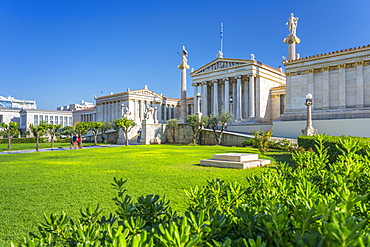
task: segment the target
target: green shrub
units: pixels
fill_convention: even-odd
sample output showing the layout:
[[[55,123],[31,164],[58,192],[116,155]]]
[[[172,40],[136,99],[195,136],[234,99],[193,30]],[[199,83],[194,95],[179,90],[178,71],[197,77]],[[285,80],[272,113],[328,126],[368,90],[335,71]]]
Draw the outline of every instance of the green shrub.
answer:
[[[30,138],[14,138],[12,139],[12,143],[36,143],[36,138],[32,137],[28,137]],[[0,143],[8,143],[7,138],[1,138],[0,141]],[[48,140],[48,138],[40,138],[40,142],[47,142]]]
[[[261,132],[259,131],[253,131],[254,138],[252,140],[252,147],[257,148],[260,152],[262,154],[266,153],[271,145],[271,141],[272,131],[269,130],[265,132],[265,131],[262,130]]]
[[[324,147],[328,150],[329,158],[330,162],[334,162],[339,158],[337,157],[343,153],[339,150],[343,148],[342,142],[345,141],[355,142],[359,149],[356,153],[362,155],[366,154],[366,150],[369,150],[370,144],[370,138],[361,137],[345,136],[329,136],[325,134],[324,135],[304,136],[298,136],[298,145],[306,149],[306,150],[310,149],[315,149],[316,142],[318,138],[323,139],[323,143]]]
[[[253,145],[253,140],[251,139],[247,139],[249,140],[245,140],[240,144],[244,147],[251,146]]]

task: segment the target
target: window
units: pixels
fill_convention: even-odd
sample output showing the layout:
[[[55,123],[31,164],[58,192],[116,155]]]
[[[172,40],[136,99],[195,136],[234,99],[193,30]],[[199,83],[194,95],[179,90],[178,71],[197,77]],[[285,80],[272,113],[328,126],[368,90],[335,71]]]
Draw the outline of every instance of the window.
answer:
[[[161,120],[164,120],[165,118],[165,105],[162,104],[161,107]]]
[[[38,115],[34,115],[34,126],[37,126],[38,124]]]
[[[68,126],[72,126],[72,117],[69,117],[69,119]]]
[[[59,116],[59,124],[63,125],[63,117],[61,116]],[[63,127],[65,127],[64,125]]]
[[[0,115],[0,123],[4,122],[3,121],[3,115]]]
[[[58,121],[58,116],[55,116],[55,123],[56,125],[59,124]]]
[[[54,124],[54,121],[53,116],[50,116],[50,123],[53,124]]]
[[[169,112],[170,110],[168,105],[166,105],[166,119],[169,120],[169,116],[170,116]]]
[[[175,107],[171,106],[171,119],[175,118],[174,117],[174,108]]]
[[[68,126],[68,118],[66,117],[64,117],[64,122],[63,126],[66,127],[64,126]]]
[[[49,121],[48,123],[49,120],[47,114],[45,117],[45,121],[48,125]]]
[[[280,95],[280,114],[284,114],[285,110],[285,95],[281,94],[283,95]]]
[[[39,115],[39,119],[40,123],[45,120],[43,120],[43,115]]]

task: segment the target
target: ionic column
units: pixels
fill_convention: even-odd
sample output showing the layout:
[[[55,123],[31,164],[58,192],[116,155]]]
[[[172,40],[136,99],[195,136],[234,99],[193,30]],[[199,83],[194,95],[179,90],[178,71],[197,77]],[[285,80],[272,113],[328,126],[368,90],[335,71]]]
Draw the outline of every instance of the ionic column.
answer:
[[[198,110],[197,107],[197,99],[196,99],[198,92],[198,84],[194,83],[192,85],[194,88],[194,110],[193,114],[196,114]]]
[[[346,108],[346,95],[345,90],[346,86],[345,81],[345,75],[346,77],[345,70],[346,64],[340,64],[339,67],[339,102],[338,107],[341,108]]]
[[[201,108],[201,112],[204,116],[208,115],[207,112],[207,86],[206,82],[203,82],[202,85],[201,90],[202,96],[201,101],[202,103]]]
[[[357,67],[357,71],[356,69],[357,74],[356,81],[356,107],[364,107],[364,82],[363,69],[363,65],[364,61],[359,61],[356,63]]]
[[[236,115],[235,118],[237,120],[241,120],[242,118],[241,114],[242,110],[242,95],[241,80],[241,76],[236,76],[235,79],[237,80],[236,87],[236,95],[235,104],[234,104],[236,109],[235,110]]]
[[[323,93],[322,100],[322,108],[325,109],[329,109],[330,107],[330,102],[329,81],[329,67],[324,67],[323,70],[323,80],[322,78],[323,84],[323,88],[322,95]]]
[[[242,110],[242,117],[243,119],[247,119],[248,117],[248,110],[249,106],[248,99],[249,99],[248,92],[248,81],[244,80],[243,85],[242,105],[243,105]]]
[[[213,103],[213,115],[218,115],[218,81],[216,80],[211,81],[213,82],[213,87],[214,91],[213,96],[214,94]]]
[[[224,81],[224,108],[225,112],[229,112],[229,78],[225,78],[223,79]]]
[[[255,93],[254,76],[256,75],[251,74],[249,77],[249,118],[254,118],[255,116]]]

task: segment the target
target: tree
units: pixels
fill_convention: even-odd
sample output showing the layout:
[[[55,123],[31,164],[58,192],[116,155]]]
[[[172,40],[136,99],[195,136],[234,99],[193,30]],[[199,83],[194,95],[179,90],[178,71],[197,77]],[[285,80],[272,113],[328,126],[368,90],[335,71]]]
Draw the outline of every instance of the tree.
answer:
[[[178,119],[169,119],[167,122],[167,128],[169,131],[171,137],[174,143],[175,141],[176,143],[176,131],[178,128]]]
[[[0,133],[8,138],[8,150],[11,150],[11,139],[17,135],[19,135],[18,124],[17,122],[10,122],[7,124],[4,122],[0,124],[0,128],[2,128],[2,131],[1,129]]]
[[[112,122],[104,121],[103,120],[102,125],[100,128],[102,141],[105,143],[106,143],[105,139],[106,139],[104,135],[105,135],[108,130],[113,128],[113,124]]]
[[[89,123],[85,122],[78,122],[75,126],[74,128],[76,133],[77,133],[81,140],[81,142],[79,144],[79,148],[82,148],[82,135],[86,134],[88,132],[89,128]]]
[[[208,118],[207,116],[203,116],[199,117],[198,115],[193,114],[187,116],[186,119],[187,124],[192,127],[193,133],[193,144],[197,144],[197,140],[202,129],[206,126],[208,122]]]
[[[43,121],[42,120],[38,126],[33,126],[35,125],[31,123],[29,126],[33,135],[36,139],[36,151],[39,152],[40,148],[39,142],[39,138],[45,134],[47,130],[47,124]]]
[[[222,136],[228,122],[230,122],[232,119],[232,114],[225,111],[222,111],[219,115],[215,116],[216,115],[210,115],[208,119],[208,124],[212,129],[214,133],[217,146],[218,145],[220,145],[222,140]],[[220,124],[221,125],[221,129],[218,131],[217,132],[217,128]]]
[[[97,145],[97,135],[99,130],[102,126],[103,124],[100,122],[90,122],[86,123],[88,124],[88,129],[92,131],[94,138],[94,145]]]
[[[126,146],[128,146],[128,134],[131,130],[136,124],[135,124],[134,120],[129,119],[126,117],[121,118],[123,119],[115,119],[114,122],[115,126],[122,129],[125,135],[126,142]]]
[[[47,129],[46,129],[49,134],[50,134],[51,138],[51,148],[55,147],[54,146],[54,138],[59,129],[63,128],[61,124],[56,125],[52,123],[53,124],[46,124],[47,128],[46,126]]]
[[[66,126],[61,129],[61,134],[64,135],[71,137],[75,132],[74,128],[71,126]]]

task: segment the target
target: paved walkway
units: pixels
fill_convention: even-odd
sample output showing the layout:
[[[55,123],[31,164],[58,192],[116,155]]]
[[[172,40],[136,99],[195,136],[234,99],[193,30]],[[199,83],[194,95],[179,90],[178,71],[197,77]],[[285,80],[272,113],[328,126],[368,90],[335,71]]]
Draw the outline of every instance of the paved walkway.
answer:
[[[32,150],[22,150],[8,151],[0,152],[0,156],[2,154],[8,154],[25,153],[32,153],[37,151],[34,149],[30,149]],[[100,145],[84,146],[83,149],[94,148],[101,148],[112,147],[125,146],[123,145],[114,145],[109,144],[105,145]],[[53,151],[57,151],[74,150],[67,147],[61,147],[57,148],[52,148],[40,149],[40,152]]]

